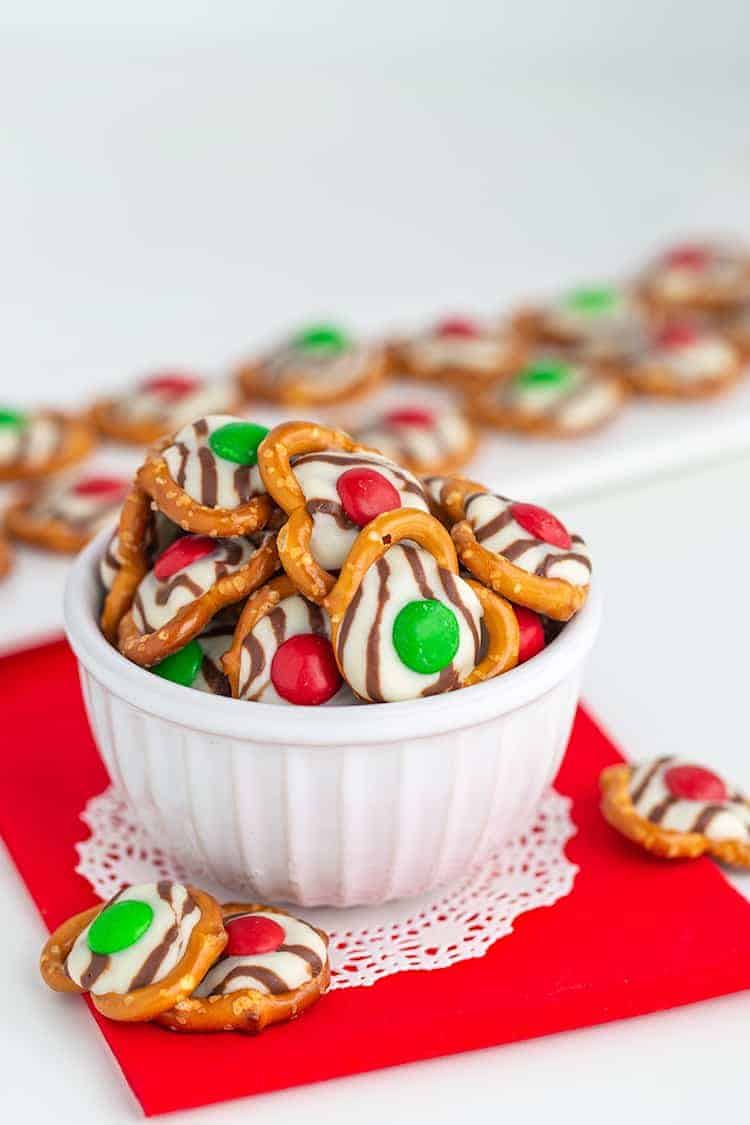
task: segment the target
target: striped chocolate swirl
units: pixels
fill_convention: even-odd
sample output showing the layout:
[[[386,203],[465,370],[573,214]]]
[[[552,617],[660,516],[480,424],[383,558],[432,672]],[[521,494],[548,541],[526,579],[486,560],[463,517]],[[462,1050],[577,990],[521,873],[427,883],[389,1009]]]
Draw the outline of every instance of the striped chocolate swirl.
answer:
[[[83,930],[74,943],[66,962],[66,970],[71,979],[82,988],[97,995],[113,992],[123,994],[145,987],[166,977],[184,956],[190,936],[200,917],[200,910],[186,887],[180,883],[163,881],[132,886],[118,893],[107,905],[121,901],[136,900],[146,902],[153,909],[153,919],[146,933],[131,946],[113,954],[95,954],[89,949],[87,941],[90,925]]]
[[[234,914],[224,919],[226,926],[231,926],[232,922],[249,914],[270,919],[284,930],[284,939],[281,945],[273,952],[238,956],[223,956],[209,971],[194,993],[196,997],[216,996],[248,989],[266,994],[277,995],[298,989],[319,974],[328,960],[327,944],[314,929],[302,920],[269,910]]]
[[[175,616],[178,610],[203,595],[222,578],[241,569],[265,540],[267,532],[260,532],[250,536],[233,539],[216,538],[213,551],[166,579],[160,581],[152,569],[139,584],[133,603],[133,618],[141,633],[150,633],[162,627]]]
[[[431,425],[392,424],[386,416],[357,431],[355,435],[358,442],[378,449],[380,453],[397,463],[407,463],[420,466],[440,465],[446,458],[454,457],[466,448],[472,440],[471,430],[466,420],[458,411],[444,410],[435,412]]]
[[[543,421],[560,428],[573,430],[593,426],[605,420],[618,409],[620,402],[620,391],[615,381],[597,374],[582,364],[568,367],[570,374],[568,378],[556,384],[529,385],[516,378],[496,384],[489,393],[498,407],[518,414],[528,419]]]
[[[449,691],[459,687],[479,661],[482,644],[482,611],[475,594],[463,579],[439,567],[433,556],[423,549],[407,542],[392,547],[365,575],[342,620],[337,639],[337,656],[345,677],[355,692],[364,699],[374,702],[400,701]],[[393,627],[396,616],[407,603],[424,599],[434,599],[448,606],[455,614],[459,628],[459,646],[453,661],[438,673],[427,675],[410,670],[399,659],[392,641]]]
[[[257,465],[244,465],[229,461],[216,455],[208,443],[212,433],[223,426],[239,420],[233,416],[216,414],[202,417],[183,427],[162,454],[173,480],[192,498],[206,507],[232,509],[265,492]]]
[[[322,387],[334,394],[345,391],[348,386],[357,384],[366,374],[378,357],[370,346],[356,344],[339,351],[299,348],[290,343],[283,343],[263,356],[256,368],[256,377],[269,393],[282,391],[288,384],[303,381],[311,384],[318,389]]]
[[[512,513],[513,501],[500,495],[489,493],[476,493],[466,498],[464,511],[479,544],[487,550],[502,556],[519,568],[538,576],[561,579],[573,585],[584,586],[589,584],[592,568],[588,550],[580,535],[571,536],[572,544],[570,549],[561,548],[535,538],[516,521]]]
[[[665,772],[675,767],[693,765],[689,762],[672,756],[665,756],[636,766],[631,775],[629,787],[631,801],[636,812],[645,819],[666,829],[686,833],[700,833],[714,840],[731,839],[750,841],[750,806],[743,795],[737,792],[729,793],[725,801],[690,800],[671,793],[665,781]]]
[[[173,392],[146,384],[128,392],[115,400],[112,406],[112,413],[126,424],[149,423],[161,426],[166,434],[193,419],[232,408],[236,396],[230,380],[222,378],[201,381],[190,393],[175,396]]]

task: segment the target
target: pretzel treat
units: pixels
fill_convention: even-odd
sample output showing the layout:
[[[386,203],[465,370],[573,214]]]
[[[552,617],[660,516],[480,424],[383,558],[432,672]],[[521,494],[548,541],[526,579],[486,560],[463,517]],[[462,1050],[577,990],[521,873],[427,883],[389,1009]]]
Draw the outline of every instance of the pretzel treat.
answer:
[[[148,570],[150,545],[154,536],[155,518],[148,495],[133,481],[124,501],[115,538],[110,541],[105,554],[110,556],[110,563],[100,573],[107,591],[100,620],[101,631],[110,644],[116,644],[119,626],[124,616],[130,609],[138,585]],[[111,574],[111,585],[106,585]]]
[[[133,1022],[149,1020],[189,996],[224,949],[227,941],[220,905],[207,893],[176,882],[164,881],[136,885],[122,890],[107,903],[70,918],[50,936],[41,954],[40,968],[43,979],[55,991],[90,993],[96,1009],[111,1019]]]
[[[662,757],[639,765],[621,764],[608,767],[601,775],[602,812],[606,820],[627,837],[651,852],[665,858],[695,858],[706,853],[732,865],[750,868],[750,803],[744,795],[730,788],[719,776],[704,767],[673,757]]]
[[[364,444],[377,450],[392,461],[418,475],[429,473],[452,473],[461,468],[473,455],[477,444],[476,430],[461,411],[451,408],[432,408],[421,405],[406,405],[389,411],[369,424],[355,431],[354,436]]]
[[[137,478],[140,485],[153,499],[158,509],[184,530],[203,534],[229,536],[244,535],[264,527],[271,516],[273,505],[266,493],[257,465],[257,449],[268,432],[266,428],[229,415],[208,415],[186,425],[170,440],[149,452]]]
[[[723,328],[727,336],[739,353],[742,359],[746,361],[750,359],[750,300],[730,312],[723,320]]]
[[[522,362],[526,349],[526,343],[522,338],[504,327],[486,327],[471,319],[450,316],[421,334],[395,343],[391,348],[390,364],[392,371],[418,379],[455,385],[468,390],[504,375]]]
[[[110,475],[78,473],[72,478],[39,484],[28,495],[12,504],[6,513],[6,528],[13,538],[51,551],[76,554],[103,527],[112,522],[119,510],[129,487],[128,479]]]
[[[82,460],[87,456],[94,444],[94,433],[83,421],[56,411],[40,411],[28,414],[8,408],[0,407],[0,482],[34,480],[56,473]]]
[[[571,536],[559,520],[544,509],[486,492],[464,492],[459,483],[452,496],[447,486],[442,491],[453,514],[458,516],[457,507],[462,508],[464,517],[453,526],[451,533],[462,564],[484,584],[512,601],[556,620],[567,621],[584,603],[588,592],[591,572],[589,553],[582,539],[576,535]]]
[[[353,341],[337,326],[320,323],[304,329],[241,368],[238,377],[243,392],[251,398],[261,398],[292,405],[333,403],[354,398],[373,389],[381,380],[385,371],[385,354],[381,348]]]
[[[511,378],[489,385],[471,403],[471,411],[476,420],[500,429],[507,429],[548,436],[575,436],[601,427],[616,416],[625,398],[624,384],[617,376],[598,373],[584,362],[567,362],[557,358],[539,358],[522,369]]]
[[[330,640],[331,632],[330,622],[324,609],[300,595],[291,580],[286,575],[273,579],[250,596],[243,610],[235,632],[232,645],[223,660],[234,698],[278,704],[316,706],[323,704],[352,704],[357,701],[341,677]]]
[[[517,331],[528,340],[537,344],[574,349],[579,358],[593,362],[613,361],[630,351],[643,329],[643,313],[635,296],[626,290],[607,286],[597,286],[574,289],[543,305],[521,309],[516,315],[513,322]]]
[[[131,608],[121,621],[118,632],[118,646],[123,655],[143,666],[149,667],[163,661],[198,636],[222,608],[240,602],[272,575],[279,565],[273,533],[260,532],[246,538],[216,539],[206,536],[183,536],[162,553],[137,587]]]
[[[334,584],[330,572],[339,571],[361,528],[381,512],[407,507],[428,511],[428,503],[422,486],[413,474],[375,453],[365,451],[343,432],[302,422],[289,422],[273,429],[259,449],[259,466],[265,486],[275,501],[291,517],[279,533],[279,555],[283,566],[301,594],[319,603]]]
[[[257,1033],[270,1025],[295,1018],[317,1001],[329,985],[328,935],[278,908],[254,904],[230,903],[221,907],[228,940],[222,956],[210,969],[192,995],[157,1017],[157,1022],[173,1030],[186,1032],[233,1031]]]
[[[228,412],[239,406],[239,395],[230,379],[206,379],[183,372],[160,372],[141,380],[133,389],[118,396],[96,402],[90,412],[92,422],[102,435],[127,444],[148,445],[196,418],[213,412]]]
[[[379,515],[360,533],[325,604],[332,619],[334,652],[343,676],[358,696],[370,702],[392,702],[437,694],[487,679],[515,665],[518,655],[519,629],[510,605],[479,584],[459,578],[455,551],[446,529],[433,517],[416,509],[401,509]],[[483,656],[483,625],[487,636],[486,651]]]
[[[622,366],[623,373],[633,387],[641,393],[671,397],[702,397],[714,394],[734,385],[742,371],[740,354],[729,338],[712,328],[684,318],[667,322],[654,333],[646,346]]]
[[[665,251],[648,266],[641,277],[641,287],[646,299],[658,308],[719,312],[729,309],[750,298],[750,252],[743,246],[718,242],[696,241],[673,246]]]
[[[0,527],[0,582],[11,572],[13,562],[13,558],[11,550],[3,533]]]

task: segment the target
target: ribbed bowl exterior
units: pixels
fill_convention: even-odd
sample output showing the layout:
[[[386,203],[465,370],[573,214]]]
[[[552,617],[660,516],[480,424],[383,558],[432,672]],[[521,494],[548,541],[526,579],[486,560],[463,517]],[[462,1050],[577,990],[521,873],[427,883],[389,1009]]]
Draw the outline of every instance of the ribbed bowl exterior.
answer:
[[[207,873],[242,897],[307,905],[351,906],[419,895],[461,876],[528,821],[545,787],[552,781],[567,743],[577,701],[581,667],[571,668],[560,682],[528,704],[479,724],[418,738],[326,746],[279,744],[253,740],[250,722],[247,738],[207,734],[142,710],[105,687],[81,664],[81,681],[92,729],[114,784],[122,790],[145,829],[190,873]]]

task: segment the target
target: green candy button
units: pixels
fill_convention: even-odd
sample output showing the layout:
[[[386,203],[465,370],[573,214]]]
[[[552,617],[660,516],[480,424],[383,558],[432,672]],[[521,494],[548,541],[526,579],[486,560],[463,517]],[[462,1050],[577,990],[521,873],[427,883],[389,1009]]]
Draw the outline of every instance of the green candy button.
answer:
[[[599,315],[612,310],[617,303],[618,297],[616,290],[604,287],[577,289],[568,294],[565,300],[565,304],[574,311],[593,316]]]
[[[349,342],[346,334],[333,325],[319,324],[310,327],[301,331],[294,336],[292,343],[295,348],[305,351],[325,351],[333,353],[340,353],[347,347]]]
[[[571,378],[571,369],[565,364],[552,361],[542,361],[530,365],[521,371],[516,377],[515,384],[524,389],[537,389],[557,387],[564,385]]]
[[[140,940],[149,928],[153,919],[153,909],[148,903],[134,899],[115,902],[106,908],[96,917],[89,930],[87,938],[88,947],[93,954],[106,955],[116,953],[133,945]]]
[[[0,427],[17,428],[19,429],[26,425],[27,420],[25,415],[20,412],[4,408],[0,408]]]
[[[439,672],[452,661],[459,647],[459,627],[455,614],[444,604],[434,599],[425,599],[410,602],[400,610],[393,624],[393,641],[397,654],[404,665],[415,672],[427,675]]]
[[[152,673],[183,686],[191,686],[197,675],[202,663],[203,655],[202,649],[195,639],[182,648],[151,668]]]
[[[244,465],[255,465],[257,461],[257,451],[260,444],[269,432],[267,428],[251,422],[238,422],[226,423],[214,431],[209,438],[209,446],[216,455],[225,460]]]

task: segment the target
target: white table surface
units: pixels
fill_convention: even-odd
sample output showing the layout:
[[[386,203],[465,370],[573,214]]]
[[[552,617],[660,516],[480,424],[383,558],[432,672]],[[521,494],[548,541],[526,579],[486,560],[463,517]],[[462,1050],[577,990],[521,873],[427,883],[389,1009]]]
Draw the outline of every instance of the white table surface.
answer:
[[[1,305],[4,350],[0,397],[73,403],[158,361],[220,367],[264,333],[309,316],[340,314],[367,329],[417,319],[454,305],[493,311],[515,294],[609,273],[636,260],[649,242],[695,225],[748,227],[747,76],[738,68],[742,5],[726,4],[722,22],[667,3],[629,5],[604,29],[599,6],[588,2],[541,20],[478,3],[455,30],[432,6],[379,5],[385,32],[328,3],[284,14],[283,34],[230,21],[210,33],[206,15],[185,4],[177,33],[161,22],[151,36],[123,15],[117,32],[87,22],[101,19],[98,8],[77,3],[78,30],[53,28],[54,7],[33,26],[20,7],[0,40],[0,91],[5,109],[0,144]],[[745,721],[748,614],[742,591],[750,546],[747,506],[750,458],[734,455],[710,466],[566,504],[560,514],[590,540],[607,599],[603,634],[587,671],[586,698],[626,750],[635,755],[673,751],[708,760],[750,787]],[[746,1035],[750,998],[742,995],[643,1019],[368,1075],[195,1112],[190,1121],[397,1121],[452,1122],[460,1115],[548,1120],[700,1122],[734,1114],[746,1098]],[[0,991],[0,1103],[3,1121],[134,1122],[139,1112],[84,1007],[47,993],[35,973],[43,927],[6,856],[0,851]]]

